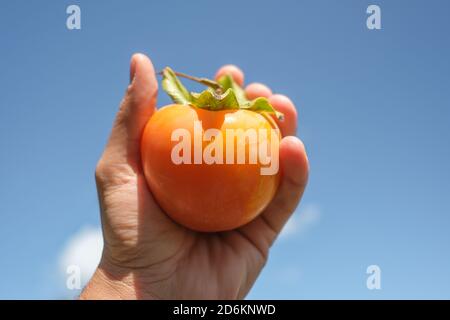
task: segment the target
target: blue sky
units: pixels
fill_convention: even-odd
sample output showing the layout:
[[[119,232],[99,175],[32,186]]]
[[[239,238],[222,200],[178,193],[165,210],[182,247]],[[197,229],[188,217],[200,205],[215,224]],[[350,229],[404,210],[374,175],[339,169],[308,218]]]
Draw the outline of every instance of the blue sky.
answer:
[[[222,5],[206,1],[0,1],[0,151],[0,298],[53,298],[62,297],[58,263],[69,241],[84,228],[100,226],[93,173],[128,81],[128,63],[133,52],[144,52],[150,56],[157,70],[167,65],[178,71],[209,77],[223,64],[234,63],[246,71],[246,82],[258,81],[268,84],[276,92],[289,95],[299,108],[299,135],[306,144],[311,164],[310,183],[289,230],[274,246],[268,263],[248,298],[359,298],[363,299],[420,298],[450,298],[450,142],[450,53],[448,13],[449,1],[349,1],[230,1]],[[66,27],[66,6],[77,3],[81,8],[82,30],[69,31]],[[368,4],[379,4],[382,14],[382,30],[368,30],[366,26]],[[381,290],[367,290],[366,285],[366,268],[373,263],[381,267]],[[170,102],[163,92],[159,94],[159,106]]]

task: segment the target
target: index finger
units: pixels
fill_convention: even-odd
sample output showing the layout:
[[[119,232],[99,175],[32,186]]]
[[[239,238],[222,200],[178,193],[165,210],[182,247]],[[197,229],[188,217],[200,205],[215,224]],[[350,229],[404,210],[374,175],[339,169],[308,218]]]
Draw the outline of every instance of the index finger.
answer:
[[[238,67],[234,65],[228,64],[230,65],[225,65],[220,68],[217,72],[215,76],[216,81],[217,80],[224,75],[229,74],[238,85],[243,86],[244,80],[244,74],[242,70]]]

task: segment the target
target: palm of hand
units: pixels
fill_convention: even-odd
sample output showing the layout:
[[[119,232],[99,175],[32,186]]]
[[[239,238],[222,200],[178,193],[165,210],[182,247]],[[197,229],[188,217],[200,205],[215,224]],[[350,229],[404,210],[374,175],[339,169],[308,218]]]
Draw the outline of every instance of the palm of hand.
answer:
[[[249,240],[260,236],[260,234],[251,234],[252,229],[236,230],[228,232],[210,234],[193,232],[171,221],[155,202],[151,193],[146,185],[144,176],[140,173],[131,173],[128,177],[122,176],[126,182],[102,191],[104,200],[102,206],[107,214],[102,216],[103,222],[108,262],[139,271],[135,274],[140,278],[140,283],[147,283],[146,288],[141,288],[141,294],[158,298],[243,298],[264,264],[268,247],[260,248],[255,243],[264,243],[264,239]]]

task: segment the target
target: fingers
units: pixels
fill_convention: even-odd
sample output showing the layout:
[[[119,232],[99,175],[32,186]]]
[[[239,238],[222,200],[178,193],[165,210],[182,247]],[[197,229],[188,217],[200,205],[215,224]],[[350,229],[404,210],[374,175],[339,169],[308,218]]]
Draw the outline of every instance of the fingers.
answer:
[[[228,74],[232,77],[235,82],[241,86],[243,86],[244,80],[244,74],[241,69],[234,65],[225,65],[218,70],[215,76],[216,81],[217,80],[224,75]]]
[[[214,78],[217,80],[222,76],[226,74],[231,75],[234,80],[242,87],[244,83],[244,74],[241,69],[234,65],[225,65],[218,70]],[[248,99],[252,100],[258,97],[265,97],[267,98],[272,95],[272,91],[268,87],[263,84],[259,83],[253,83],[248,85],[245,91],[246,95]]]
[[[296,134],[297,126],[297,112],[295,107],[292,101],[287,97],[283,95],[279,94],[275,94],[269,97],[269,101],[274,108],[278,111],[284,114],[284,119],[282,120],[275,119],[281,130],[282,136],[291,136]]]
[[[247,98],[251,100],[255,99],[259,97],[264,97],[268,98],[272,106],[278,111],[284,114],[284,120],[279,120],[274,117],[280,129],[283,137],[284,136],[296,135],[297,123],[297,114],[295,106],[289,98],[283,95],[279,94],[275,94],[273,95],[271,90],[266,86],[262,84],[258,83],[253,83],[248,85],[245,90]]]
[[[283,136],[290,136],[296,134],[297,126],[297,113],[294,103],[287,97],[280,94],[273,94],[270,88],[260,83],[253,83],[248,85],[245,89],[246,96],[250,100],[260,97],[265,97],[269,99],[269,101],[276,110],[284,114],[284,119],[282,120],[275,119],[280,129]],[[230,74],[239,85],[243,86],[244,80],[244,72],[235,65],[225,65],[218,70],[215,77],[217,79],[226,74]]]
[[[123,164],[127,163],[133,166],[140,164],[139,147],[142,132],[149,118],[155,110],[158,86],[153,65],[148,57],[143,54],[134,54],[131,59],[130,66],[130,84],[123,99],[115,120],[110,137],[101,161],[105,163]]]
[[[272,90],[263,84],[259,83],[252,83],[247,86],[245,90],[245,93],[247,97],[247,99],[252,100],[261,97],[269,98],[272,94]]]
[[[303,144],[297,137],[289,136],[282,139],[280,146],[280,157],[282,178],[278,191],[273,200],[261,215],[261,218],[265,221],[271,232],[268,233],[268,242],[271,244],[274,240],[296,208],[302,195],[308,179],[309,165],[305,149]]]

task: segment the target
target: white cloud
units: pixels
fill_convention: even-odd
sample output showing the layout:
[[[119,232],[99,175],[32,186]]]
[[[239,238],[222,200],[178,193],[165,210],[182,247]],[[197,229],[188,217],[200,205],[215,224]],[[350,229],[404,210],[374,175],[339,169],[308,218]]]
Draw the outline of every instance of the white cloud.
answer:
[[[58,263],[59,272],[64,280],[63,283],[65,287],[68,276],[68,266],[76,266],[80,272],[80,276],[81,288],[84,287],[92,276],[100,260],[103,246],[103,239],[101,229],[99,228],[89,226],[85,226],[72,236],[70,237],[63,250],[59,258]]]
[[[300,268],[297,266],[286,266],[282,268],[281,268],[277,274],[278,274],[279,279],[284,285],[288,284],[293,285],[295,286],[300,280],[302,275],[301,272]]]
[[[299,234],[303,234],[307,232],[310,228],[317,224],[320,220],[321,214],[319,209],[317,205],[312,204],[308,204],[303,207],[298,213],[296,212],[288,221],[284,227],[280,235],[281,238],[287,238]]]

